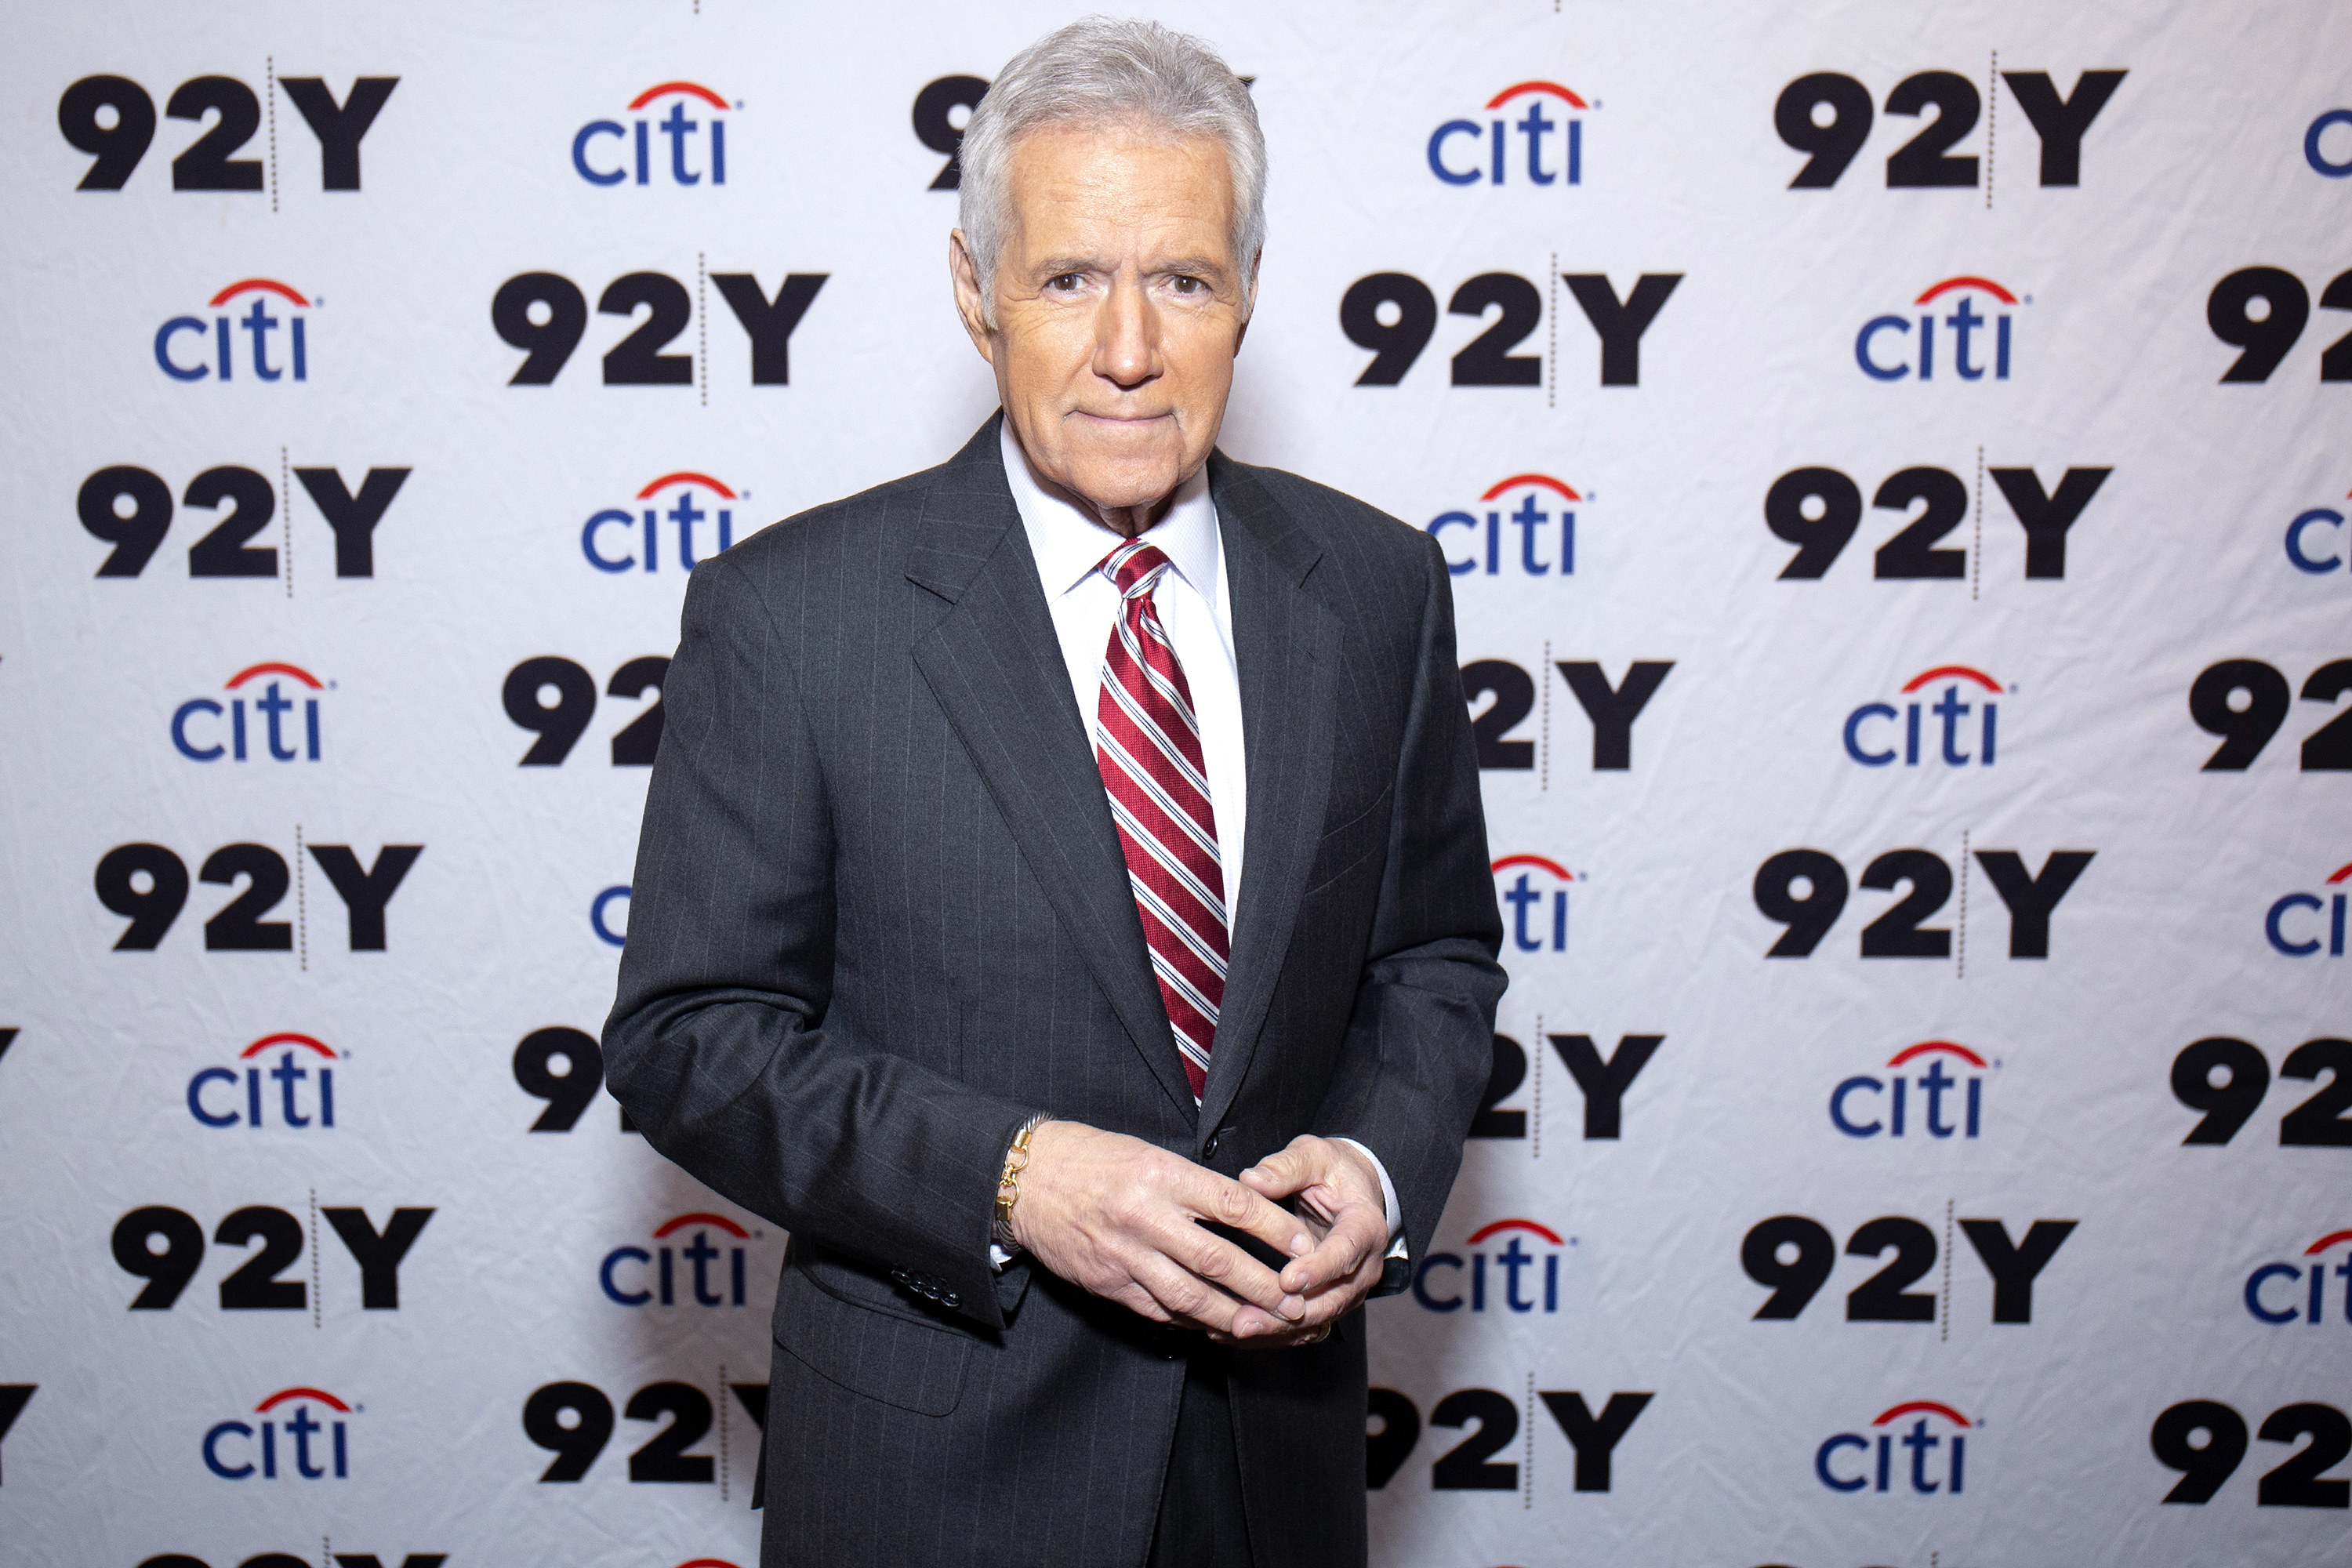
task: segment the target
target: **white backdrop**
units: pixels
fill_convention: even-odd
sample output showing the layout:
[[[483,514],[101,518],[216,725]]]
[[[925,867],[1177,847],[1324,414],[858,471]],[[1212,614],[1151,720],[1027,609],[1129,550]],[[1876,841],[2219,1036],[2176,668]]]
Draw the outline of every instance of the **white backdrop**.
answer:
[[[1273,154],[1270,247],[1223,445],[1369,499],[1448,544],[1511,940],[1494,1102],[1413,1294],[1373,1307],[1372,1536],[1379,1563],[1931,1568],[2346,1562],[2352,1374],[2352,1068],[2342,891],[2347,582],[2352,26],[2342,7],[1514,4],[1172,7],[1254,81]],[[646,772],[626,764],[676,624],[689,550],[945,458],[993,405],[949,306],[943,88],[924,144],[917,99],[941,78],[981,77],[1069,12],[1034,5],[866,11],[670,0],[641,5],[79,6],[19,20],[0,65],[8,289],[0,939],[0,1559],[30,1563],[745,1563],[778,1235],[684,1178],[623,1130],[583,1044],[608,1008]],[[727,274],[806,310],[756,365]],[[668,367],[614,358],[648,304]]]

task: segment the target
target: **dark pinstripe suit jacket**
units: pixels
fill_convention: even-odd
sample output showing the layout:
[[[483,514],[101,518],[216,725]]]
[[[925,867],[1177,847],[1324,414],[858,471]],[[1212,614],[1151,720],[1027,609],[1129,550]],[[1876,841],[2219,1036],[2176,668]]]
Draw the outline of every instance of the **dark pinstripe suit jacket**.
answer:
[[[1382,1157],[1417,1253],[1440,1215],[1488,1068],[1500,937],[1442,554],[1425,536],[1347,497],[1285,473],[1212,458],[1212,489],[1227,562],[1247,752],[1247,863],[1205,1102],[1195,1110],[1158,994],[1107,803],[990,423],[949,464],[782,522],[703,563],[691,577],[637,855],[629,934],[604,1044],[610,1086],[656,1148],[728,1197],[793,1233],[773,1318],[763,1563],[1140,1565],[1147,1550],[1181,1388],[1181,1345],[1164,1331],[1022,1261],[992,1277],[987,1257],[993,1194],[1009,1136],[1037,1110],[1138,1136],[1232,1175],[1303,1131],[1357,1137]],[[1237,1355],[1230,1385],[1252,1537],[1260,1568],[1362,1561],[1366,1355],[1359,1316],[1318,1347]]]

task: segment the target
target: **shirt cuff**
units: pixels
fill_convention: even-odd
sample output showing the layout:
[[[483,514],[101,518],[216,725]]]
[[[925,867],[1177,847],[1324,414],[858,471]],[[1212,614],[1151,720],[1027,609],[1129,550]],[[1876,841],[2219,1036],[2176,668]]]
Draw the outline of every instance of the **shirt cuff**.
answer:
[[[1000,1273],[1013,1260],[1013,1255],[1000,1244],[992,1241],[989,1249],[989,1259],[992,1271]]]
[[[1409,1257],[1403,1235],[1401,1207],[1391,1181],[1381,1161],[1369,1147],[1353,1138],[1339,1137],[1333,1141],[1346,1143],[1360,1152],[1373,1165],[1381,1184],[1390,1240],[1390,1246],[1386,1256],[1399,1258]]]

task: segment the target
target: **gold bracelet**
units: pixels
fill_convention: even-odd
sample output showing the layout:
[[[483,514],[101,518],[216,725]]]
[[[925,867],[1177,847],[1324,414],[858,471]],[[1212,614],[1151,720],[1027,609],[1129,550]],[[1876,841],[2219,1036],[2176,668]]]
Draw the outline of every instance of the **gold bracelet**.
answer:
[[[1028,1164],[1030,1142],[1034,1131],[1050,1118],[1041,1113],[1026,1121],[1013,1137],[1005,1159],[995,1200],[992,1234],[999,1244],[1010,1247],[1015,1246],[1011,1230],[1012,1211],[1019,1196],[1018,1179]]]

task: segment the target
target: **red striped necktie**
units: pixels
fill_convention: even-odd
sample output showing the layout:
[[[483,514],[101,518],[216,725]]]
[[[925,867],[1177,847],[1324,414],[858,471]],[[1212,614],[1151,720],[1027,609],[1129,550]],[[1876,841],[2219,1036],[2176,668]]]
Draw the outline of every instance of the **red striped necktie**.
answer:
[[[1196,1103],[1202,1097],[1222,1001],[1229,955],[1229,921],[1215,822],[1196,717],[1186,676],[1156,611],[1151,594],[1171,563],[1157,546],[1131,539],[1112,551],[1097,568],[1118,586],[1123,602],[1102,665],[1095,734],[1097,760],[1121,843],[1156,979]]]

